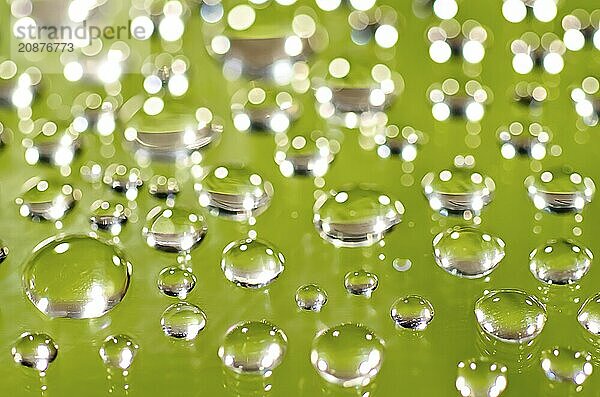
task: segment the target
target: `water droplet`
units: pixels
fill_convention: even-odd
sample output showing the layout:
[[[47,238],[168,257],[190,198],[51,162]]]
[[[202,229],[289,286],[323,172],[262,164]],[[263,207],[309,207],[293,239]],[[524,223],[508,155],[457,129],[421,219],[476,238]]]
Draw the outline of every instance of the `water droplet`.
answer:
[[[545,244],[533,250],[530,255],[530,271],[538,280],[549,284],[562,285],[576,283],[587,274],[592,263],[593,256],[590,250],[576,241],[568,239],[553,239],[547,241]]]
[[[69,210],[73,208],[77,200],[81,199],[81,191],[75,189],[69,184],[63,183],[50,179],[44,179],[37,177],[29,179],[24,185],[23,188],[24,193],[16,201],[20,207],[19,211],[22,216],[30,217],[34,219],[40,219],[53,221],[62,219]]]
[[[437,235],[433,240],[433,248],[435,260],[440,267],[449,273],[456,276],[467,278],[480,278],[485,276],[492,272],[498,265],[505,255],[505,243],[500,238],[474,228],[457,226]]]
[[[122,193],[126,193],[128,198],[132,195],[134,199],[136,195],[128,192],[136,192],[138,188],[144,184],[139,170],[135,168],[129,169],[124,165],[120,164],[111,164],[106,168],[103,179],[104,183],[116,191]]]
[[[24,139],[23,144],[25,147],[25,159],[28,164],[36,164],[42,162],[59,166],[67,166],[72,162],[81,145],[81,141],[78,134],[70,127],[58,126],[53,122],[45,120],[37,120],[35,123],[39,133],[32,139]]]
[[[100,317],[120,303],[124,297],[129,286],[132,267],[118,248],[94,237],[83,235],[59,235],[45,240],[38,244],[27,261],[23,273],[23,285],[26,295],[41,312],[50,317],[85,318],[93,318]]]
[[[348,292],[354,295],[362,295],[368,297],[370,297],[377,288],[379,283],[377,275],[373,273],[363,270],[359,270],[346,273],[344,280],[344,286]]]
[[[196,277],[191,270],[174,267],[166,267],[159,273],[158,280],[158,289],[167,296],[176,297],[180,299],[186,299],[187,295],[193,290],[196,284]]]
[[[206,326],[206,317],[203,311],[198,307],[192,304],[185,302],[179,302],[171,305],[164,311],[160,320],[163,331],[167,336],[178,339],[183,339],[189,341],[194,340],[198,335]]]
[[[308,284],[298,288],[295,295],[295,300],[298,307],[303,310],[319,312],[327,302],[328,298],[326,292],[318,286],[314,284]]]
[[[394,302],[391,308],[391,317],[397,326],[415,331],[420,331],[425,330],[433,319],[435,314],[434,309],[430,302],[425,298],[418,295],[410,295],[405,297],[400,298]]]
[[[600,293],[599,293],[587,299],[582,305],[578,313],[578,320],[582,327],[592,334],[600,336]]]
[[[503,289],[489,292],[478,300],[475,304],[475,312],[476,318],[482,330],[488,335],[503,342],[516,343],[526,343],[536,338],[542,331],[547,319],[546,308],[536,297],[520,290],[514,289]]]
[[[275,161],[279,166],[280,171],[284,176],[289,177],[297,175],[310,175],[318,177],[324,176],[329,168],[329,164],[334,160],[334,156],[340,144],[334,140],[330,140],[318,131],[314,131],[311,136],[297,135],[290,139],[287,134],[277,134],[276,139],[278,148],[275,154]],[[294,129],[299,130],[303,127],[295,124]],[[306,118],[301,118],[298,123],[302,124]],[[310,123],[314,122],[309,117]]]
[[[393,262],[392,260],[392,265],[395,270],[402,272],[408,271],[412,266],[413,264],[411,260],[409,259],[394,258]]]
[[[252,321],[244,322],[234,325],[227,331],[222,344],[218,350],[218,355],[226,367],[239,374],[258,374],[268,376],[269,372],[273,370],[280,365],[284,358],[287,348],[287,337],[283,330],[272,324],[264,320],[262,321]]]
[[[172,177],[168,178],[162,175],[154,175],[150,180],[148,184],[149,193],[155,197],[163,199],[171,197],[176,195],[180,193],[179,183],[177,179]]]
[[[1,239],[0,241],[0,263],[2,263],[7,257],[9,253],[9,249],[4,243]]]
[[[323,194],[317,199],[313,209],[314,213],[313,221],[316,228],[322,238],[336,246],[346,247],[369,246],[378,242],[384,237],[386,233],[399,223],[404,212],[404,207],[400,201],[393,200],[388,196],[376,190],[361,186],[357,186],[337,192],[333,191],[327,195]]]
[[[231,103],[232,116],[234,125],[239,131],[268,131],[277,133],[281,133],[287,131],[291,123],[299,117],[301,112],[301,108],[298,102],[288,92],[265,87],[265,88],[255,86],[249,90],[243,87],[233,95]]]
[[[44,333],[23,333],[10,351],[15,362],[24,366],[38,370],[40,372],[45,372],[49,366],[56,358],[58,354],[58,347],[52,338],[48,335]]]
[[[109,368],[113,368],[125,370],[129,369],[133,363],[135,357],[139,348],[138,344],[136,343],[127,335],[120,334],[118,335],[111,335],[106,338],[100,348],[99,354],[105,366]]]
[[[486,358],[474,359],[459,362],[456,383],[456,387],[463,397],[498,397],[503,393],[507,385],[507,369],[505,365],[499,363],[493,362]]]
[[[380,370],[384,356],[384,343],[372,331],[361,325],[346,323],[322,331],[314,339],[311,352],[311,361],[318,374],[327,381],[345,387],[367,386]]]
[[[231,218],[240,221],[259,215],[267,209],[273,195],[273,187],[270,182],[263,180],[259,175],[248,169],[238,166],[220,166],[211,171],[201,182],[195,184],[195,189],[199,197],[199,202],[202,207],[207,207],[213,214]]]
[[[576,351],[569,348],[554,347],[553,349],[542,351],[541,356],[541,366],[547,378],[552,381],[561,382],[571,382],[576,385],[582,385],[588,377],[592,374],[593,368],[591,361],[591,355],[583,351]]]
[[[249,239],[249,238],[231,242],[224,249],[221,263],[221,267],[227,279],[241,287],[254,288],[262,288],[274,281],[284,270],[285,259],[282,253],[266,241]]]
[[[141,230],[144,236],[148,245],[165,251],[176,252],[183,252],[191,250],[199,244],[203,239],[207,231],[207,226],[205,220],[201,215],[183,208],[167,208],[155,207],[147,214],[147,225]]]
[[[457,214],[461,214],[466,211],[470,211],[474,213],[478,213],[487,205],[492,201],[495,188],[495,184],[492,178],[468,168],[464,167],[457,168],[450,170],[444,170],[437,174],[431,172],[425,175],[422,181],[424,193],[432,209],[439,212],[444,215]]]
[[[91,206],[91,212],[90,221],[94,229],[110,230],[117,235],[121,228],[127,221],[131,211],[121,203],[102,200],[96,200]]]
[[[551,212],[562,212],[581,211],[587,203],[591,202],[595,192],[595,185],[592,179],[588,177],[584,177],[578,173],[573,171],[567,167],[547,170],[537,175],[531,175],[525,179],[525,186],[534,205],[537,209],[544,210]]]

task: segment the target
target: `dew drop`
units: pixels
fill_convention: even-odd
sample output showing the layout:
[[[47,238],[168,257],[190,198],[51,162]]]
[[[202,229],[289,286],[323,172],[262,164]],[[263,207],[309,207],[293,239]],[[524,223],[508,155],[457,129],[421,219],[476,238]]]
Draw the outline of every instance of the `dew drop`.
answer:
[[[534,205],[537,209],[560,213],[561,212],[571,212],[583,210],[586,204],[591,202],[595,192],[595,184],[591,178],[583,176],[567,167],[564,167],[545,171],[539,174],[530,176],[525,179],[525,186]]]
[[[121,203],[102,200],[96,200],[91,206],[91,212],[90,221],[94,229],[116,231],[120,231],[121,228],[127,221],[131,211]]]
[[[577,318],[582,327],[592,334],[600,337],[600,293],[597,294],[587,299],[582,305],[578,313]]]
[[[9,253],[9,249],[1,239],[0,242],[0,263],[1,263],[8,257]]]
[[[298,288],[295,295],[295,300],[298,307],[303,310],[310,311],[319,312],[326,305],[328,298],[326,293],[323,289],[318,286],[314,284],[307,284],[309,285],[304,285]]]
[[[266,286],[272,282],[283,272],[285,260],[284,255],[269,243],[265,241],[248,238],[231,242],[224,249],[221,262],[221,268],[226,278],[240,287],[253,288],[261,288]]]
[[[526,343],[536,338],[542,331],[547,319],[546,308],[536,297],[520,290],[514,289],[503,289],[489,292],[478,300],[475,304],[475,312],[476,318],[482,330],[488,335],[503,342],[514,343]]]
[[[584,277],[591,267],[593,256],[590,250],[576,241],[568,239],[553,239],[547,241],[545,244],[533,250],[530,255],[530,271],[538,280],[548,284],[559,285],[563,285],[576,283]]]
[[[148,245],[161,250],[172,252],[186,252],[196,247],[203,239],[207,231],[207,226],[203,216],[192,211],[182,208],[169,208],[155,207],[148,213],[146,226],[142,229],[142,233],[145,238]]]
[[[108,336],[103,342],[99,350],[99,354],[105,366],[110,369],[112,368],[124,370],[128,370],[131,366],[139,348],[138,344],[133,341],[131,337],[121,334]]]
[[[50,336],[44,333],[27,333],[21,335],[11,350],[11,353],[15,362],[22,365],[36,370],[43,373],[47,370],[49,366],[56,358],[58,354],[58,346]]]
[[[541,366],[544,373],[549,380],[559,382],[570,382],[577,386],[582,385],[585,381],[593,372],[592,358],[590,354],[586,352],[573,350],[569,348],[556,347],[541,352]]]
[[[455,384],[457,389],[463,397],[498,397],[503,393],[507,386],[507,367],[499,363],[493,362],[486,358],[474,359],[459,362],[458,367],[457,376]]]
[[[189,341],[194,340],[198,335],[206,326],[206,317],[203,311],[198,307],[192,304],[185,302],[179,302],[171,305],[163,312],[160,322],[165,335],[177,339],[183,339]]]
[[[179,183],[177,179],[172,177],[168,178],[162,175],[154,175],[150,180],[148,184],[149,193],[153,196],[158,198],[165,199],[176,195],[180,193]]]
[[[23,189],[24,193],[16,201],[20,207],[19,211],[22,216],[29,217],[35,220],[41,219],[46,220],[55,221],[63,218],[68,211],[72,209],[81,197],[81,191],[75,189],[69,184],[62,183],[55,180],[36,177],[30,179],[24,184]]]
[[[370,297],[377,288],[379,283],[377,275],[373,273],[363,270],[348,272],[345,276],[344,281],[344,285],[346,289],[350,294],[355,295],[360,295]]]
[[[135,168],[129,169],[124,165],[120,164],[111,164],[106,169],[103,178],[104,183],[119,193],[126,193],[128,198],[135,198],[137,195],[137,189],[143,185],[143,181],[139,170]]]
[[[311,352],[311,362],[318,374],[328,382],[346,387],[353,387],[366,386],[375,378],[381,367],[384,356],[384,342],[375,335],[372,331],[361,325],[346,323],[325,330],[317,334],[313,342]]]
[[[186,299],[187,295],[194,289],[197,279],[190,269],[184,269],[176,267],[166,267],[158,274],[158,289],[167,296],[176,297],[180,299]]]
[[[435,313],[432,304],[425,298],[418,295],[410,295],[397,299],[392,305],[390,313],[392,319],[397,326],[406,329],[417,331],[425,330],[433,319]]]
[[[433,241],[433,249],[435,260],[440,267],[449,273],[458,277],[471,278],[480,278],[486,276],[494,270],[505,256],[505,243],[500,238],[471,227],[463,227],[457,226],[437,235]]]
[[[100,317],[120,303],[124,297],[129,286],[132,267],[118,248],[94,237],[83,235],[61,235],[44,240],[36,246],[25,264],[23,275],[23,285],[26,295],[41,312],[50,317],[85,318],[95,318]]]

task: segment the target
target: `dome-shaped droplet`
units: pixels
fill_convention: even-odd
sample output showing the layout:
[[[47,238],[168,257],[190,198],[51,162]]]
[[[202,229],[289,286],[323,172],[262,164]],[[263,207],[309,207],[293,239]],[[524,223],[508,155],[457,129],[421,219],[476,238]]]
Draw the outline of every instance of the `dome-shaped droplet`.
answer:
[[[588,352],[573,350],[569,348],[556,347],[541,352],[541,366],[544,373],[549,380],[559,382],[570,382],[576,385],[582,385],[593,372],[593,366],[591,361],[592,357]]]
[[[0,242],[0,263],[2,263],[7,257],[9,253],[9,249],[1,239]]]
[[[283,331],[275,325],[263,320],[264,321],[253,321],[243,322],[235,325],[228,330],[221,345],[218,350],[218,355],[226,367],[235,372],[241,374],[255,374],[266,375],[280,365],[285,356],[287,348],[287,337]]]
[[[41,372],[45,372],[49,366],[56,358],[58,354],[58,346],[50,336],[44,333],[23,333],[12,348],[11,353],[15,362],[24,366],[35,369]]]
[[[241,221],[260,214],[267,209],[273,195],[273,187],[270,182],[263,180],[259,175],[248,169],[236,166],[220,166],[209,172],[207,176],[200,182],[195,184],[195,189],[199,197],[200,205],[209,209],[211,213]]]
[[[241,287],[254,288],[261,288],[271,283],[283,272],[284,268],[285,259],[282,253],[266,241],[249,239],[241,239],[243,240],[234,241],[227,245],[223,252],[221,263],[221,268],[226,278]]]
[[[329,165],[334,159],[335,154],[339,148],[339,142],[333,139],[329,139],[321,133],[314,131],[313,134],[303,134],[290,137],[286,134],[278,134],[276,137],[277,149],[275,155],[275,162],[277,163],[282,174],[287,177],[302,175],[310,175],[318,177],[324,176],[329,169]],[[303,131],[301,125],[306,119],[302,118],[293,127],[295,131]]]
[[[187,295],[193,290],[196,284],[196,277],[191,270],[174,267],[166,267],[159,273],[157,285],[159,290],[167,296],[176,297],[180,299],[186,299]]]
[[[127,207],[120,203],[116,202],[101,200],[96,200],[91,206],[91,212],[90,221],[94,229],[108,230],[117,235],[122,226],[126,223],[131,212]]]
[[[425,175],[422,181],[424,193],[432,209],[439,212],[444,215],[455,214],[460,214],[466,211],[470,211],[474,213],[478,213],[488,204],[492,201],[495,188],[495,183],[491,178],[471,169],[462,167],[449,170],[443,170],[437,174],[432,172]]]
[[[346,289],[350,294],[357,295],[362,295],[368,297],[370,297],[377,288],[379,283],[378,278],[376,274],[363,270],[360,270],[347,273],[344,278],[344,285]]]
[[[185,302],[179,302],[169,306],[163,313],[160,322],[165,335],[177,339],[183,339],[189,341],[195,339],[198,335],[206,326],[206,317],[203,311],[198,307],[192,304]]]
[[[459,362],[455,385],[461,396],[468,397],[498,397],[503,393],[507,386],[507,367],[502,364],[490,361],[489,359],[484,358],[482,359],[473,359]]]
[[[240,131],[268,131],[278,133],[282,133],[288,130],[289,126],[293,122],[300,116],[301,108],[299,104],[296,100],[290,93],[278,89],[264,88],[259,86],[255,86],[249,89],[242,88],[233,95],[231,103],[231,108],[234,127]]]
[[[70,184],[62,183],[55,180],[35,177],[30,179],[24,184],[23,189],[24,193],[16,201],[20,207],[19,211],[22,216],[30,217],[34,219],[40,219],[53,221],[62,219],[69,210],[73,208],[77,200],[81,199],[81,191],[73,188]]]
[[[180,193],[179,183],[177,179],[172,177],[167,178],[166,176],[162,175],[154,175],[148,183],[148,189],[150,194],[158,198],[168,198],[176,195]]]
[[[333,191],[329,194],[323,194],[317,199],[313,209],[314,213],[313,221],[316,228],[322,238],[336,246],[348,247],[363,246],[369,246],[381,240],[387,232],[400,222],[405,209],[400,201],[394,200],[379,191],[365,187],[357,186],[337,192]]]
[[[584,302],[579,310],[577,318],[582,327],[583,327],[589,332],[594,335],[600,336],[600,293],[597,294],[589,298]]]
[[[328,299],[327,294],[323,289],[318,286],[314,284],[308,284],[298,288],[295,295],[295,300],[298,307],[303,310],[310,311],[319,312],[327,302]]]
[[[191,250],[201,242],[207,231],[207,226],[203,217],[193,211],[182,208],[166,208],[156,207],[147,214],[147,225],[141,230],[144,236],[148,245],[155,248],[172,252],[183,252]]]
[[[105,170],[103,178],[103,182],[119,193],[125,193],[127,197],[132,200],[137,197],[137,189],[143,185],[143,181],[139,170],[135,168],[129,169],[124,165],[120,164],[110,164]]]
[[[133,363],[139,347],[129,336],[121,334],[108,336],[103,342],[99,350],[99,354],[104,364],[108,368],[112,368],[126,370],[130,368]]]
[[[318,374],[327,381],[345,387],[351,387],[366,386],[376,376],[380,369],[384,358],[384,343],[372,331],[361,325],[346,323],[326,329],[318,334],[313,341],[311,353],[311,361]]]
[[[455,227],[438,234],[433,240],[433,249],[435,260],[440,267],[449,273],[458,277],[473,278],[480,278],[485,276],[492,272],[498,265],[505,255],[505,243],[500,238],[471,227]]]
[[[542,332],[547,319],[546,308],[536,297],[520,290],[514,289],[503,289],[489,292],[478,300],[475,304],[475,312],[476,318],[482,330],[490,336],[503,342],[516,343],[524,343],[533,340]]]
[[[397,326],[403,328],[415,331],[420,331],[425,330],[433,319],[435,313],[432,304],[425,298],[418,295],[410,295],[397,299],[392,305],[390,313],[392,319]]]
[[[553,239],[547,241],[545,244],[533,250],[530,255],[530,262],[529,266],[532,273],[538,280],[549,284],[562,285],[575,283],[585,276],[589,270],[592,263],[593,255],[589,249],[577,242],[569,239]]]
[[[100,317],[120,303],[124,297],[129,286],[132,267],[119,249],[99,239],[84,235],[60,235],[43,241],[34,248],[33,252],[25,264],[23,275],[23,285],[26,295],[41,312],[50,317],[85,318],[93,318]]]
[[[68,166],[73,160],[77,151],[79,150],[81,143],[78,133],[74,131],[71,127],[59,126],[54,122],[45,120],[37,120],[34,127],[38,132],[36,136],[31,139],[27,138],[22,141],[25,148],[25,159],[27,163],[32,165],[41,162],[59,166]]]
[[[538,209],[553,212],[560,212],[581,211],[587,203],[591,202],[595,192],[595,184],[591,178],[583,176],[567,167],[564,167],[545,171],[537,175],[533,175],[526,178],[525,182],[525,186],[534,205]]]

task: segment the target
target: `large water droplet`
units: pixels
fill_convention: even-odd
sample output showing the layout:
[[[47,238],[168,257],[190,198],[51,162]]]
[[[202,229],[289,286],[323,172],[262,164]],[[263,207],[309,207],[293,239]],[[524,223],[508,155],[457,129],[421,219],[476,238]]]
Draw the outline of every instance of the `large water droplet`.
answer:
[[[308,284],[298,288],[295,295],[295,300],[297,305],[300,309],[310,311],[319,312],[327,302],[328,298],[326,292],[318,286],[314,284]]]
[[[51,363],[56,359],[58,352],[58,347],[52,338],[48,335],[44,333],[23,333],[20,337],[11,350],[14,361],[24,366],[35,369],[41,372],[45,372]]]
[[[418,295],[411,295],[400,298],[393,303],[390,313],[392,319],[398,327],[416,331],[420,331],[425,330],[433,319],[435,313],[432,304],[425,298]]]
[[[577,318],[582,327],[592,334],[600,336],[600,293],[599,293],[587,299],[582,305],[578,313]]]
[[[24,184],[23,189],[24,193],[16,201],[20,207],[19,211],[22,216],[27,216],[36,219],[41,219],[53,221],[62,219],[66,213],[70,210],[81,197],[81,191],[75,189],[69,184],[63,183],[50,179],[46,179],[35,177],[30,179]]]
[[[505,255],[505,243],[500,238],[471,227],[463,227],[457,226],[437,235],[433,240],[433,248],[435,260],[440,267],[449,273],[458,277],[473,278],[480,278],[485,276],[492,272],[498,265]]]
[[[33,304],[43,313],[50,317],[85,318],[93,318],[100,317],[120,303],[124,297],[129,286],[132,267],[118,248],[99,239],[84,235],[60,235],[45,240],[36,246],[25,265],[23,275],[23,285],[26,294]]]
[[[503,393],[507,385],[507,368],[502,364],[494,362],[484,358],[485,359],[474,359],[459,362],[456,382],[456,386],[462,397],[498,397]]]
[[[327,195],[323,194],[317,199],[313,209],[314,213],[313,221],[316,228],[322,238],[336,246],[348,247],[363,246],[369,246],[381,240],[387,232],[400,222],[404,211],[403,204],[378,191],[362,186],[356,186],[338,192],[334,191]]]
[[[549,284],[562,285],[575,283],[585,276],[589,270],[592,263],[593,256],[590,250],[576,241],[565,239],[553,239],[547,241],[545,244],[533,250],[530,255],[530,262],[529,266],[532,273],[538,280]]]
[[[192,304],[185,302],[179,302],[171,305],[164,311],[160,320],[163,331],[167,336],[178,339],[183,339],[189,341],[195,339],[198,335],[206,326],[206,317],[203,311],[198,307]]]
[[[466,211],[470,211],[474,213],[478,213],[488,204],[492,201],[495,188],[495,184],[492,178],[470,169],[461,167],[450,170],[443,170],[438,174],[431,172],[425,175],[422,181],[424,193],[432,209],[439,212],[444,215],[455,214],[461,214]]]
[[[220,166],[211,171],[201,182],[195,184],[195,189],[199,197],[199,202],[202,207],[207,207],[212,214],[228,217],[240,221],[259,215],[267,209],[273,195],[273,187],[270,182],[263,180],[259,175],[248,169],[237,166]]]
[[[93,229],[108,230],[113,234],[118,235],[122,227],[127,221],[131,211],[121,203],[102,200],[96,200],[91,206],[91,213],[90,220]]]
[[[578,173],[566,167],[544,171],[540,174],[530,176],[525,179],[525,186],[534,205],[538,209],[553,212],[560,212],[581,211],[587,203],[591,202],[595,192],[595,185],[592,179],[588,177],[584,177]]]
[[[478,300],[475,304],[475,312],[476,318],[482,330],[490,336],[503,342],[516,343],[523,343],[531,341],[541,333],[547,320],[546,308],[536,297],[520,290],[514,289],[503,289],[489,292]]]
[[[541,366],[547,378],[552,381],[563,382],[570,382],[576,385],[582,385],[588,377],[592,374],[593,368],[591,361],[592,357],[589,353],[582,351],[576,351],[569,348],[554,347],[553,349],[542,351],[541,356]]]
[[[99,354],[105,366],[109,368],[113,368],[125,370],[129,369],[133,363],[135,357],[139,348],[138,344],[136,343],[127,335],[120,334],[118,335],[112,335],[107,337],[104,341],[99,350]]]
[[[244,374],[255,374],[266,375],[280,365],[284,358],[287,348],[287,337],[283,331],[275,325],[263,320],[264,321],[250,321],[237,324],[232,327],[227,331],[222,344],[218,350],[218,355],[226,367],[237,373]]]
[[[346,323],[325,330],[318,334],[313,341],[311,353],[311,361],[318,374],[327,381],[345,387],[367,386],[380,370],[384,356],[384,343],[372,331],[361,325]]]
[[[269,243],[261,240],[243,239],[242,240],[234,241],[227,245],[224,250],[221,262],[221,267],[226,278],[241,287],[254,288],[261,288],[271,283],[283,272],[285,260],[284,255]]]
[[[346,273],[344,280],[344,286],[348,292],[354,295],[362,295],[368,297],[370,297],[377,288],[379,283],[377,275],[373,273],[363,270],[359,270]]]
[[[183,252],[191,250],[201,242],[207,231],[207,226],[203,217],[195,212],[182,208],[167,208],[155,207],[147,214],[147,225],[141,230],[144,236],[148,245],[163,250],[173,252]]]
[[[193,290],[196,284],[196,277],[191,270],[174,267],[166,267],[159,273],[158,280],[158,289],[167,296],[176,297],[180,299],[186,299],[187,295]]]

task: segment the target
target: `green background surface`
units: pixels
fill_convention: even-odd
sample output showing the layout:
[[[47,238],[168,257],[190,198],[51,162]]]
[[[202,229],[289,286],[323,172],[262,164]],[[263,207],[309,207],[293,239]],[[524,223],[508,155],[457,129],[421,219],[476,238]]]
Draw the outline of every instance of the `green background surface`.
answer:
[[[404,76],[406,90],[388,113],[392,122],[420,129],[428,135],[429,142],[421,147],[406,187],[401,160],[379,158],[374,151],[365,151],[358,145],[358,131],[344,131],[343,147],[325,178],[327,189],[357,182],[369,182],[402,201],[407,210],[402,223],[386,237],[384,247],[337,249],[320,238],[312,225],[314,182],[309,178],[283,178],[273,160],[275,145],[271,134],[241,134],[234,129],[228,112],[229,98],[237,86],[223,81],[218,64],[203,50],[200,18],[195,12],[187,22],[183,50],[192,62],[191,88],[185,99],[194,106],[207,106],[226,121],[221,143],[206,150],[202,165],[242,162],[273,183],[276,193],[269,209],[251,227],[208,215],[208,236],[192,254],[191,265],[199,281],[187,300],[201,307],[207,315],[207,326],[193,343],[173,341],[163,335],[159,322],[162,311],[176,300],[160,294],[155,278],[163,267],[176,264],[176,255],[156,251],[145,244],[140,234],[146,212],[162,202],[149,196],[145,186],[140,193],[136,213],[140,221],[127,223],[119,238],[133,266],[132,284],[123,302],[104,317],[93,320],[48,319],[25,298],[20,281],[23,262],[36,243],[58,232],[52,223],[34,223],[20,216],[14,201],[26,179],[53,171],[46,165],[27,166],[18,132],[11,145],[0,152],[0,236],[12,250],[0,269],[0,395],[29,396],[41,394],[37,374],[12,362],[10,348],[21,332],[47,332],[59,345],[59,355],[46,374],[47,396],[104,396],[115,385],[114,395],[123,394],[121,381],[109,380],[97,350],[109,334],[126,333],[135,339],[141,347],[127,379],[130,396],[261,395],[250,391],[261,384],[232,377],[222,367],[216,352],[226,330],[238,321],[266,319],[283,329],[290,340],[285,360],[269,380],[272,396],[352,395],[357,393],[332,387],[320,379],[309,362],[311,340],[320,329],[349,321],[365,324],[387,343],[384,365],[371,390],[378,396],[458,396],[454,385],[457,361],[485,355],[472,312],[475,300],[487,289],[516,287],[544,298],[548,305],[548,323],[538,341],[538,349],[562,346],[592,350],[575,318],[581,302],[600,290],[600,270],[594,265],[577,290],[544,290],[528,270],[528,252],[551,237],[572,237],[575,225],[584,232],[578,238],[596,254],[600,253],[600,203],[594,202],[583,211],[583,221],[578,225],[572,216],[542,215],[539,221],[522,183],[539,162],[526,159],[504,160],[500,155],[496,134],[497,128],[513,121],[537,121],[553,131],[552,143],[562,146],[562,155],[541,160],[543,168],[567,163],[599,183],[597,127],[578,130],[576,113],[569,97],[570,89],[590,75],[598,77],[600,52],[590,49],[566,55],[564,71],[557,77],[533,73],[524,78],[515,74],[511,66],[510,42],[526,31],[562,33],[560,18],[577,6],[593,10],[595,1],[561,1],[557,18],[552,23],[525,22],[510,25],[501,15],[501,1],[461,0],[457,20],[475,19],[487,28],[491,38],[478,80],[490,88],[495,96],[481,123],[480,146],[469,148],[465,121],[434,122],[425,93],[431,84],[452,76],[466,82],[459,61],[437,66],[427,57],[426,29],[439,21],[434,16],[420,20],[412,15],[410,1],[388,1],[400,12],[400,36],[392,66]],[[477,168],[495,179],[497,188],[494,200],[482,213],[482,228],[505,239],[508,255],[487,281],[460,279],[443,272],[433,261],[431,242],[435,234],[462,221],[433,214],[422,194],[420,179],[427,172],[449,167],[457,154],[474,154]],[[223,275],[219,265],[222,249],[231,241],[245,236],[252,229],[281,249],[287,259],[285,273],[265,290],[248,290],[234,286]],[[77,169],[90,159],[134,165],[134,160],[121,146],[123,125],[115,131],[113,159],[98,158],[99,138],[86,134],[80,156],[74,161],[69,182],[83,190],[83,198],[65,218],[63,232],[89,232],[89,205],[98,198],[120,198],[105,185],[93,186],[82,180]],[[523,364],[512,352],[493,357],[508,366],[508,387],[503,396],[566,396],[571,392],[552,390],[542,372],[537,353]],[[430,299],[437,314],[427,330],[419,335],[396,331],[388,310],[397,297],[418,293]],[[511,87],[522,78],[545,83],[551,97],[536,118],[510,100]],[[344,273],[362,268],[377,273],[381,284],[370,299],[348,295],[343,286]],[[294,300],[295,289],[304,283],[317,283],[327,291],[330,300],[320,313],[298,312]],[[322,59],[329,59],[346,46],[349,34],[343,25],[348,11],[343,7],[334,12],[318,14],[334,39]],[[51,116],[43,101],[49,93],[59,93],[66,104],[83,88],[56,75],[44,75],[44,91],[33,118]],[[176,204],[198,208],[191,179],[184,183]],[[600,365],[594,372],[578,396],[600,396]],[[131,75],[123,81],[125,98],[141,91],[141,76]],[[400,273],[392,267],[393,258],[410,258],[412,269]],[[13,111],[1,109],[0,121],[14,128],[16,118]],[[5,25],[9,12],[3,1],[0,5],[1,23]]]

